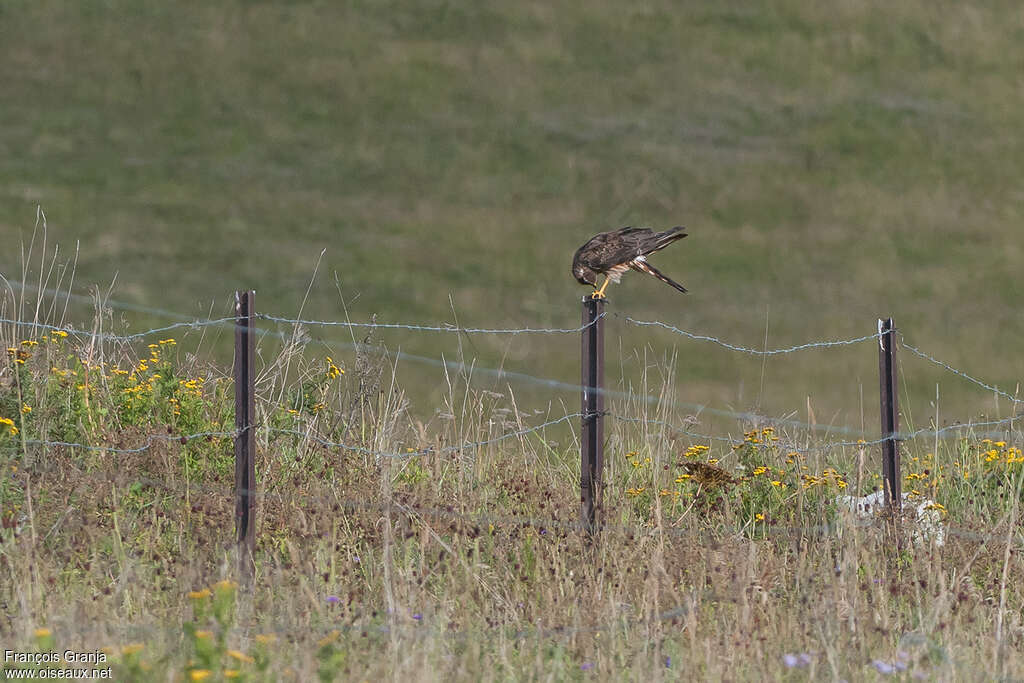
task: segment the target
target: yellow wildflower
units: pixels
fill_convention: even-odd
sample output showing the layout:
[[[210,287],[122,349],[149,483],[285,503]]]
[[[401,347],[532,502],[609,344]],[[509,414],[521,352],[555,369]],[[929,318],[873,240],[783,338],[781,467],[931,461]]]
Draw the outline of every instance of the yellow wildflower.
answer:
[[[336,629],[331,631],[328,635],[321,639],[318,643],[318,647],[323,647],[332,643],[340,636],[340,632]]]
[[[13,419],[0,417],[0,426],[5,426],[8,428],[10,436],[14,436],[19,433],[19,429],[15,425]]]

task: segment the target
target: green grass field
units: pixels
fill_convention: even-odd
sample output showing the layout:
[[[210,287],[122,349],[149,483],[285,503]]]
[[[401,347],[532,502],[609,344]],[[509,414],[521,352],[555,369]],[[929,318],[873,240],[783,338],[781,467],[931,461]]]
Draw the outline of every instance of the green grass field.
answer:
[[[772,346],[872,333],[878,316],[892,315],[913,343],[1014,393],[1024,367],[1016,342],[1024,328],[1012,305],[1022,298],[1019,180],[1023,159],[1018,78],[1023,18],[1015,4],[845,3],[827,8],[789,1],[770,9],[713,3],[633,9],[614,3],[556,6],[520,3],[492,9],[454,4],[195,3],[187,8],[144,2],[78,5],[12,2],[0,9],[0,69],[5,87],[0,145],[0,221],[6,244],[0,267],[8,278],[19,271],[18,237],[27,238],[42,204],[54,242],[68,255],[80,244],[76,291],[116,281],[113,299],[198,316],[228,310],[233,289],[254,287],[262,312],[296,314],[320,251],[328,250],[303,312],[316,318],[342,319],[341,291],[352,319],[431,323],[458,321],[480,327],[571,326],[577,322],[580,289],[567,273],[571,254],[588,236],[623,224],[687,225],[693,235],[656,261],[693,291],[687,298],[636,275],[611,293],[616,311],[756,346]],[[676,338],[622,330],[623,348],[678,348],[681,400],[780,414],[813,402],[845,424],[858,419],[859,384],[874,388],[874,360],[869,354],[844,363],[813,353],[797,366],[749,364]],[[574,381],[576,344],[474,339],[479,364]],[[910,400],[927,407],[939,379],[950,414],[962,419],[994,411],[990,400],[923,366],[907,376]],[[437,358],[452,340],[396,333],[383,339],[390,347]],[[434,371],[411,365],[407,384],[419,397],[432,386]],[[137,330],[166,321],[129,315]],[[771,387],[759,397],[748,390],[752,383]]]
[[[788,420],[786,441],[805,448],[878,434],[877,347],[871,342],[761,358],[625,321],[656,321],[756,349],[871,335],[880,316],[893,316],[906,341],[1015,397],[1024,371],[1021,314],[1024,14],[1015,3],[710,3],[517,3],[489,7],[467,3],[59,2],[0,3],[0,264],[2,317],[33,320],[36,284],[80,295],[62,316],[63,300],[46,296],[40,319],[90,326],[97,313],[90,290],[110,299],[98,316],[104,331],[132,333],[188,318],[226,316],[237,288],[256,288],[258,311],[288,317],[495,328],[571,328],[579,324],[581,289],[568,273],[572,252],[593,233],[626,225],[687,226],[690,236],[653,260],[692,291],[685,296],[636,273],[610,289],[606,370],[622,417],[654,417],[734,440],[768,422],[734,418],[739,411]],[[1001,572],[1020,568],[1020,539],[1008,541],[1010,475],[975,494],[961,479],[932,487],[955,525],[1004,535],[982,546],[962,538],[939,553],[892,557],[871,534],[852,539],[758,536],[755,516],[773,490],[728,494],[713,517],[676,507],[658,519],[659,490],[690,442],[623,421],[609,428],[620,524],[593,562],[571,533],[543,552],[539,532],[466,532],[464,516],[574,518],[576,437],[566,426],[485,450],[477,460],[395,467],[265,436],[261,476],[279,488],[262,509],[264,571],[253,612],[213,629],[250,644],[258,626],[281,636],[268,677],[308,676],[338,651],[348,652],[349,678],[433,672],[442,677],[672,677],[662,659],[691,662],[706,678],[786,678],[782,654],[814,651],[812,676],[860,679],[904,650],[929,677],[1023,676],[1019,654],[996,654],[993,620],[1002,613],[1004,644],[1020,646],[1020,592]],[[137,457],[33,447],[25,438],[136,447],[155,429],[186,430],[166,401],[192,401],[195,431],[229,425],[230,328],[177,334],[179,379],[208,381],[193,397],[166,392],[124,405],[110,367],[133,368],[155,339],[99,357],[67,340],[69,357],[33,356],[32,397],[18,395],[15,363],[0,372],[0,415],[20,431],[5,437],[4,512],[36,520],[1,547],[10,584],[2,640],[30,644],[38,625],[98,646],[145,642],[145,664],[181,676],[202,644],[182,639],[182,623],[200,623],[186,594],[230,577],[224,542],[231,502],[205,494],[229,481],[223,442],[198,448],[160,443]],[[313,433],[378,450],[477,440],[578,410],[579,340],[575,334],[500,335],[375,331],[368,342],[389,352],[367,361],[361,331],[307,327],[302,349],[283,350],[273,335],[261,340],[261,410],[282,419],[315,420]],[[909,430],[1014,416],[1021,405],[903,351],[900,355],[902,426]],[[986,482],[984,433],[967,429],[948,442],[914,442],[906,455],[959,463]],[[315,417],[300,378],[317,374],[327,355],[348,371],[345,388]],[[830,520],[832,492],[810,499],[781,497],[771,529]],[[105,360],[103,394],[93,407],[70,379],[46,375]],[[852,477],[858,452],[833,450],[808,465],[818,477],[830,466]],[[635,450],[653,458],[645,499],[622,456]],[[2,341],[17,348],[43,333],[0,323]],[[390,578],[351,565],[359,554],[394,561]],[[292,490],[344,509],[349,526],[328,524],[324,510]],[[80,491],[70,480],[117,471],[119,480]],[[795,493],[801,476],[781,449],[763,463],[787,469]],[[723,441],[711,455],[731,471],[743,463]],[[331,613],[323,594],[344,589],[345,612]],[[515,471],[527,471],[526,493],[508,492]],[[345,646],[317,645],[336,623]],[[172,493],[138,484],[140,477],[173,482]],[[825,556],[851,558],[839,580]],[[169,626],[162,636],[117,625]],[[380,538],[386,509],[398,538]],[[71,627],[84,614],[94,630]]]

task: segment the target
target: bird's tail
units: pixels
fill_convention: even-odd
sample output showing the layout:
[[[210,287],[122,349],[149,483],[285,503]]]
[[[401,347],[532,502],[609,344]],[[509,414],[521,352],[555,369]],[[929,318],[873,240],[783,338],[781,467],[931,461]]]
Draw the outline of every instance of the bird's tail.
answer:
[[[687,289],[680,284],[674,281],[654,267],[645,261],[636,260],[631,265],[638,270],[653,276],[683,293],[687,293]],[[674,238],[676,239],[686,236],[684,234]]]
[[[645,253],[652,253],[662,249],[674,242],[687,236],[687,233],[683,232],[684,227],[678,226],[663,232],[652,235],[650,247]]]

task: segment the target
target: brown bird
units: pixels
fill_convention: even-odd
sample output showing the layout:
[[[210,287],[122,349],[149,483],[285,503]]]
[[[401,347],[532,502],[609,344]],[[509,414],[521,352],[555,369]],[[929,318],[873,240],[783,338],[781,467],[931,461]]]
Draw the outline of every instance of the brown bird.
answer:
[[[604,298],[609,281],[619,282],[622,274],[631,269],[649,274],[683,293],[688,292],[682,285],[672,280],[647,262],[647,256],[666,247],[673,242],[687,236],[681,226],[657,234],[648,228],[627,227],[596,235],[579,248],[574,255],[572,273],[579,283],[594,286],[593,298]],[[605,279],[601,287],[597,288],[597,277],[600,273]]]

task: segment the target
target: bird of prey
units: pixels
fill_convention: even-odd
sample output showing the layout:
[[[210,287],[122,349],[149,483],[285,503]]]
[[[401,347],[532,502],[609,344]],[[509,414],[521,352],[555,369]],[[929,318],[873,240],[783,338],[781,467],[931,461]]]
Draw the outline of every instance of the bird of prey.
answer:
[[[572,274],[582,284],[593,286],[595,290],[591,296],[596,299],[604,298],[609,281],[619,282],[622,274],[631,269],[649,274],[683,293],[687,291],[682,285],[672,280],[647,262],[647,256],[666,247],[673,242],[687,236],[682,227],[675,227],[667,231],[655,233],[649,228],[627,227],[596,235],[579,248],[575,253],[572,266]],[[605,279],[601,287],[597,288],[597,277],[600,273]]]

